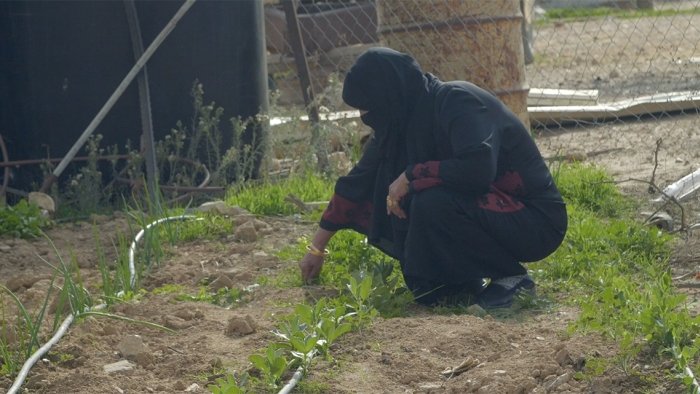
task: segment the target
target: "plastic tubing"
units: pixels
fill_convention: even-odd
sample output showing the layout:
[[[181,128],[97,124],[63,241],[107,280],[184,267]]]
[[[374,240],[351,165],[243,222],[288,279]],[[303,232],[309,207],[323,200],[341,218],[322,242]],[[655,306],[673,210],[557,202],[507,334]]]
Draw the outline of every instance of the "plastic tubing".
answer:
[[[71,314],[62,323],[49,341],[42,346],[28,359],[24,363],[13,384],[8,391],[7,394],[16,394],[24,382],[31,368],[38,362],[40,358],[48,352],[52,346],[56,344],[65,333],[74,320],[76,315]],[[101,304],[94,307],[93,310],[97,310],[105,308],[107,304]]]
[[[6,394],[17,394],[32,367],[38,362],[40,358],[48,352],[52,346],[58,342],[66,332],[75,319],[75,314],[71,314],[63,321],[50,340],[43,345],[31,356],[24,363],[13,384]],[[181,215],[179,216],[167,217],[159,219],[149,224],[137,234],[129,249],[129,259],[130,281],[131,287],[134,287],[136,278],[134,262],[135,249],[137,244],[144,235],[147,230],[154,226],[167,221],[177,220],[198,219],[195,215]],[[106,308],[106,304],[100,304],[91,309],[98,310]]]
[[[197,217],[193,215],[181,215],[179,216],[175,216],[162,218],[155,221],[147,225],[146,227],[139,231],[132,242],[129,249],[129,262],[130,280],[130,284],[131,288],[135,287],[136,276],[134,259],[136,246],[137,246],[138,242],[142,239],[146,232],[148,230],[152,227],[161,223],[169,221],[178,220],[197,219]]]
[[[289,394],[302,378],[303,372],[301,367],[299,367],[287,384],[277,393],[280,394]]]

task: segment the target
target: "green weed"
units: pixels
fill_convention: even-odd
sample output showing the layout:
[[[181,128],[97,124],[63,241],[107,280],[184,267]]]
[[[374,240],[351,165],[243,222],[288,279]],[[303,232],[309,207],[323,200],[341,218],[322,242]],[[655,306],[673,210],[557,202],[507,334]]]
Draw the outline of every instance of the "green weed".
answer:
[[[672,238],[653,227],[644,226],[632,219],[631,205],[614,189],[608,177],[601,170],[590,166],[574,165],[563,168],[557,179],[558,185],[567,201],[569,216],[569,229],[563,244],[555,253],[544,261],[532,265],[538,279],[543,280],[544,285],[559,292],[572,291],[570,296],[580,304],[581,312],[579,320],[571,329],[599,331],[616,340],[622,350],[619,359],[624,370],[629,370],[629,359],[636,357],[643,350],[671,357],[676,363],[677,372],[688,382],[687,369],[698,363],[698,336],[700,332],[700,317],[692,316],[687,309],[685,296],[677,293],[672,284],[668,264]]]
[[[247,384],[247,379],[237,379],[233,374],[228,374],[223,377],[215,379],[214,383],[207,386],[208,389],[210,390],[212,394],[242,394],[246,393],[245,388]]]
[[[40,236],[43,228],[45,228],[51,224],[50,220],[42,215],[41,211],[36,205],[28,203],[26,200],[22,200],[14,206],[8,206],[0,207],[0,236],[7,235],[12,237],[27,238]]]
[[[310,173],[306,173],[298,176],[284,179],[277,182],[265,181],[261,184],[242,184],[231,189],[226,199],[226,203],[244,208],[252,213],[262,215],[290,215],[298,212],[298,208],[286,201],[286,197],[291,194],[306,202],[328,200],[333,192],[333,181]],[[320,218],[320,210],[316,213],[316,218]]]
[[[664,17],[680,15],[695,15],[700,13],[700,9],[696,8],[686,9],[669,9],[651,10],[645,9],[631,10],[607,7],[595,7],[593,8],[555,8],[547,10],[544,18],[535,22],[536,25],[541,25],[552,22],[556,20],[584,20],[596,18],[615,17],[625,19],[633,19],[647,17]]]
[[[274,344],[270,344],[263,354],[254,354],[249,356],[249,360],[260,373],[263,381],[271,388],[277,388],[283,375],[289,368],[289,363],[284,355],[284,350]]]

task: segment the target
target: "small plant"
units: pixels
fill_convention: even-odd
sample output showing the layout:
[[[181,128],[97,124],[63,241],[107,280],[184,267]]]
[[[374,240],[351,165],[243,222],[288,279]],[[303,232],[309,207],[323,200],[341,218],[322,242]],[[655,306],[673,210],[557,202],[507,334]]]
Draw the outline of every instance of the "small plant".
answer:
[[[685,296],[676,293],[672,283],[668,263],[671,238],[652,227],[645,227],[631,219],[629,206],[602,171],[591,166],[575,165],[562,169],[557,183],[567,201],[569,214],[569,229],[562,246],[543,263],[534,263],[538,278],[543,280],[545,288],[551,280],[561,289],[564,285],[581,306],[580,318],[571,329],[600,331],[620,343],[621,351],[618,360],[623,370],[630,371],[630,360],[638,356],[642,350],[671,357],[676,365],[676,369],[691,391],[698,389],[693,370],[698,361],[698,337],[700,333],[700,317],[692,316],[687,309]]]
[[[287,371],[289,367],[289,363],[284,355],[284,350],[280,348],[277,345],[273,344],[267,347],[265,353],[261,354],[254,354],[248,357],[253,366],[261,373],[262,380],[270,387],[277,388],[280,382],[282,377]]]
[[[243,394],[247,391],[245,389],[247,382],[246,378],[241,379],[237,380],[235,376],[231,374],[227,374],[226,376],[219,378],[215,379],[214,384],[208,385],[207,388],[214,394]]]
[[[36,205],[28,203],[26,200],[22,200],[13,206],[0,207],[0,235],[7,235],[22,238],[37,237],[41,235],[42,229],[50,225],[50,220],[42,215],[41,211]]]
[[[372,293],[374,289],[372,276],[366,276],[359,279],[350,276],[347,286],[350,296],[348,300],[347,307],[356,313],[356,317],[357,325],[360,327],[368,323],[377,316],[378,312],[372,305],[371,299]]]
[[[40,331],[44,322],[55,279],[53,275],[49,289],[40,309],[36,313],[33,317],[31,315],[16,295],[5,286],[0,283],[0,291],[10,297],[16,306],[18,311],[17,321],[15,325],[6,319],[5,312],[4,297],[0,297],[1,306],[3,314],[0,323],[0,356],[2,360],[1,373],[6,375],[13,376],[19,371],[19,367],[40,345]],[[13,342],[8,338],[12,336],[16,337]],[[54,324],[54,328],[58,325]]]
[[[232,288],[224,287],[212,292],[207,288],[203,286],[196,295],[188,294],[179,294],[174,297],[178,301],[184,301],[205,302],[227,308],[231,308],[247,302],[250,292],[244,289]]]
[[[255,214],[266,215],[289,215],[299,212],[297,208],[285,200],[288,195],[292,194],[303,201],[312,201],[327,200],[333,193],[333,182],[329,179],[322,178],[311,173],[306,173],[301,175],[285,179],[278,182],[267,181],[261,185],[242,185],[232,188],[230,194],[226,199],[227,203],[241,207]],[[320,210],[316,215],[316,219],[320,217]]]

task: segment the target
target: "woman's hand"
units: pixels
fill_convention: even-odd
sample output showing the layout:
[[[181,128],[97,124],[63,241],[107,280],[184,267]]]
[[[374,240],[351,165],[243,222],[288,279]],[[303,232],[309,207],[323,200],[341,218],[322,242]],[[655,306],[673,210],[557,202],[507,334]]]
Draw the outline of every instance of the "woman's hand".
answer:
[[[400,203],[404,197],[408,194],[409,188],[409,181],[403,171],[389,187],[387,198],[387,214],[389,215],[393,214],[402,219],[406,219],[407,216],[404,210],[400,207]]]
[[[322,266],[324,262],[324,256],[315,255],[311,253],[307,253],[298,264],[300,268],[301,272],[302,280],[304,284],[308,284],[314,279],[319,276]]]

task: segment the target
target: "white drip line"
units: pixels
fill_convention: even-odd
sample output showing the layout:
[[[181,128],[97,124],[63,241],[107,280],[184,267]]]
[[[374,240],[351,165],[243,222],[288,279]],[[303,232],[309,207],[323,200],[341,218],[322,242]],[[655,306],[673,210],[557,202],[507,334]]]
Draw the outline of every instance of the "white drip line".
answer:
[[[42,346],[30,357],[24,363],[13,384],[6,394],[16,394],[21,387],[31,369],[50,349],[54,345],[61,339],[75,319],[75,314],[70,314],[62,323],[49,341]],[[129,249],[129,259],[130,281],[132,289],[135,284],[136,276],[134,260],[136,246],[143,237],[146,231],[154,226],[167,221],[193,219],[202,220],[193,215],[181,215],[177,216],[169,217],[159,219],[149,224],[137,234]],[[100,310],[105,308],[107,304],[100,304],[91,309],[94,310]]]
[[[301,379],[303,375],[303,371],[302,367],[299,367],[287,384],[277,393],[280,394],[289,394],[298,383]]]
[[[13,384],[8,391],[7,394],[15,394],[20,389],[30,370],[40,359],[43,356],[49,351],[52,346],[56,344],[65,333],[74,320],[75,316],[76,315],[70,314],[59,327],[51,339],[42,346],[29,358],[24,363]],[[94,307],[93,310],[97,310],[105,308],[106,304],[101,304]]]
[[[156,225],[160,224],[164,222],[178,220],[197,219],[197,217],[193,215],[178,215],[180,216],[167,217],[159,219],[149,224],[144,228],[138,232],[130,246],[129,251],[129,260],[130,282],[130,286],[132,289],[135,287],[136,277],[134,258],[135,254],[135,250],[138,243],[143,237],[148,229]]]

